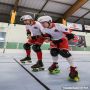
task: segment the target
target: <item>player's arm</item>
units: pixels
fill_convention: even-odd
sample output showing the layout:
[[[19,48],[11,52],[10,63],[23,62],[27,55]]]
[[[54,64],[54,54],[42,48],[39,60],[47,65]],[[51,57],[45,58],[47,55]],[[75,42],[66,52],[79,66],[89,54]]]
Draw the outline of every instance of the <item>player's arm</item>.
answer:
[[[52,36],[44,30],[43,29],[42,33],[43,38],[44,36],[45,42],[47,42],[47,43],[51,41]]]
[[[67,26],[63,25],[61,27],[61,31],[65,34],[68,40],[73,40],[75,35],[69,32],[68,33],[68,29]]]
[[[27,39],[30,39],[31,37],[31,33],[28,29],[26,30],[27,34]]]
[[[27,31],[27,36],[32,34],[31,33],[29,30],[25,30]]]
[[[31,33],[29,29],[29,25],[26,25],[26,30],[27,38],[30,39],[31,37]]]
[[[73,33],[67,32],[63,32],[66,36],[68,40],[73,40],[75,36]]]
[[[43,37],[44,37],[46,42],[50,41],[51,37],[51,35],[46,31],[45,30],[42,25],[38,22],[38,26]]]
[[[74,34],[70,33],[68,34],[66,34],[66,36],[68,39],[69,40],[73,40],[75,36]]]

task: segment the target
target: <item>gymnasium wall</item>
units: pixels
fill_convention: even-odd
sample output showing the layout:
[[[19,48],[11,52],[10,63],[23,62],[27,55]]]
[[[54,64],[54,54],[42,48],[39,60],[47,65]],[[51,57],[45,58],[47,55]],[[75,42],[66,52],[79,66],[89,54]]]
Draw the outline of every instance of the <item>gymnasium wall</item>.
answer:
[[[8,49],[23,49],[23,45],[27,40],[26,32],[25,27],[24,25],[20,25],[16,24],[17,25],[5,23],[0,23],[0,32],[6,32],[6,36],[4,46],[0,48],[4,48],[4,47]],[[74,31],[73,33],[77,35],[80,35],[85,36],[87,48],[79,47],[74,47],[76,46],[72,47],[73,50],[78,51],[78,50],[81,51],[86,50],[90,51],[90,33],[80,32],[78,32]],[[46,49],[45,50],[49,49],[49,43],[44,43],[44,45],[42,45],[42,49]]]
[[[23,44],[27,41],[26,30],[24,25],[20,25],[16,24],[17,25],[5,23],[0,23],[0,32],[6,32],[6,35],[5,42],[4,46],[0,47],[2,48],[6,47],[4,48],[11,49],[23,49]],[[49,48],[49,44],[47,44],[45,43],[42,47],[42,49],[46,49],[45,50]],[[0,42],[1,44],[3,43],[1,42]]]

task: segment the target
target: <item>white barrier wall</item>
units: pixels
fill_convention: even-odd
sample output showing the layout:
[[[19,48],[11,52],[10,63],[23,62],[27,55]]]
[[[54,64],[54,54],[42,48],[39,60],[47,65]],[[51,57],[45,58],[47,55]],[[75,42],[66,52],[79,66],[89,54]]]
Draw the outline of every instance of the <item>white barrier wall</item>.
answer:
[[[6,35],[6,42],[17,42],[22,43],[26,42],[27,39],[25,26],[23,25],[19,25],[18,24],[16,25],[11,24],[9,26],[8,23],[0,23],[0,32],[7,32]],[[87,46],[90,46],[90,33],[80,32],[78,32],[74,31],[73,33],[77,35],[84,35],[86,39],[86,42]]]
[[[16,42],[23,43],[27,40],[26,35],[26,30],[24,25],[17,25],[15,26],[11,24],[12,25],[9,25],[8,29],[7,27],[8,31],[7,29],[6,41],[9,42]]]
[[[20,25],[16,24],[18,25],[10,24],[8,26],[8,23],[0,23],[0,32],[6,32],[6,42],[17,42],[22,43],[26,42],[27,39],[26,34],[26,30],[24,25]]]

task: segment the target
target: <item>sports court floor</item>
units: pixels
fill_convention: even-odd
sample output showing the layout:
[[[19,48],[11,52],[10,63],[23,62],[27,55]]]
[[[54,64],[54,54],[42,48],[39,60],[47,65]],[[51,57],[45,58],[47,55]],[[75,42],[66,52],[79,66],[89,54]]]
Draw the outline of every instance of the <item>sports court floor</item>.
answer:
[[[90,52],[83,52],[71,51],[71,52],[73,55],[75,60],[74,61],[75,65],[78,67],[78,71],[80,76],[80,81],[78,82],[72,82],[67,80],[68,75],[69,71],[69,65],[66,60],[61,57],[59,57],[59,63],[60,73],[56,75],[50,75],[48,72],[48,67],[52,64],[52,60],[50,55],[48,51],[43,50],[43,59],[45,70],[45,71],[36,72],[32,72],[31,68],[30,67],[37,61],[35,53],[32,50],[32,56],[31,54],[32,59],[32,63],[28,64],[30,63],[24,64],[20,64],[18,63],[21,58],[25,57],[25,52],[22,50],[5,50],[7,51],[3,54],[1,49],[0,54],[0,90],[90,90]],[[18,61],[15,61],[16,60]]]

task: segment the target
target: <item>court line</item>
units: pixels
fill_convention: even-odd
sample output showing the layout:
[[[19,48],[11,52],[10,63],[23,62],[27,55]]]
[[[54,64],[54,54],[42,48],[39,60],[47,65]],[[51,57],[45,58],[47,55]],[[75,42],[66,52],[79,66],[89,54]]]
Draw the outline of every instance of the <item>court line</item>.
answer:
[[[16,60],[18,59],[13,58],[25,71],[31,76],[39,83],[47,90],[49,90],[51,89],[42,82],[34,75],[21,64]]]

